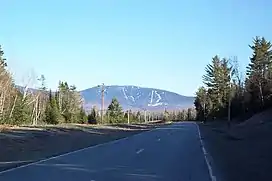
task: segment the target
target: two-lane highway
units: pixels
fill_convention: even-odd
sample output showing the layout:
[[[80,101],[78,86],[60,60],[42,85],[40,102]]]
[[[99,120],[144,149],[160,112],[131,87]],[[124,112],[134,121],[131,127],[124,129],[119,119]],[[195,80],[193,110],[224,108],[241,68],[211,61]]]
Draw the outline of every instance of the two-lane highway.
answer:
[[[178,123],[149,131],[123,139],[96,146],[42,161],[18,168],[13,169],[6,171],[0,173],[0,181],[16,181],[20,180],[33,181],[58,181],[62,180],[67,181],[112,181],[133,180],[137,181],[146,180],[151,181],[155,180],[172,181],[211,181],[208,167],[202,149],[197,126],[193,123]]]

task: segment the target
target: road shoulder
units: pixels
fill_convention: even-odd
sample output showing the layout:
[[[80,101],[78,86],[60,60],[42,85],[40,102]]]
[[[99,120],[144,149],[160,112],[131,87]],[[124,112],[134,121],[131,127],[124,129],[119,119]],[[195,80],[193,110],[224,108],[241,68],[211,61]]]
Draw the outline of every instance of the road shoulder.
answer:
[[[270,169],[272,168],[272,164],[271,162],[272,158],[271,151],[272,153],[271,136],[272,136],[271,129],[272,125],[262,125],[251,127],[247,126],[243,127],[232,128],[231,131],[226,129],[226,125],[222,124],[199,124],[200,131],[204,141],[207,150],[210,154],[212,158],[213,162],[213,166],[216,170],[217,180],[224,181],[241,181],[272,180],[272,174]]]

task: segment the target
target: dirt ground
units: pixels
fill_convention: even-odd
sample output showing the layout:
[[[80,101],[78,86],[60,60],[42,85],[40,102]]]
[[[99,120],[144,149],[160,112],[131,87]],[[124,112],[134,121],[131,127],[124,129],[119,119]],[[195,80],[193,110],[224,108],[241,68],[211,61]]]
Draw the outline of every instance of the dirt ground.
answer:
[[[272,126],[271,117],[267,117],[266,121],[260,121],[259,117],[255,121],[251,119],[249,122],[238,125],[234,125],[228,130],[226,123],[215,123],[199,124],[201,133],[204,140],[204,144],[210,155],[213,169],[219,181],[272,181]]]
[[[73,151],[83,148],[103,143],[130,136],[162,125],[163,124],[155,124],[122,125],[109,126],[71,125],[28,127],[18,127],[6,129],[2,129],[0,133],[0,171],[43,159]]]

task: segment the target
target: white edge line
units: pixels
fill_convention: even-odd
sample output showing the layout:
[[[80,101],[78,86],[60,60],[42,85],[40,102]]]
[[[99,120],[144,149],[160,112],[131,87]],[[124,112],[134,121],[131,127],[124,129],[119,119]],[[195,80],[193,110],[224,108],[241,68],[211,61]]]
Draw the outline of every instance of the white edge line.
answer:
[[[204,146],[203,139],[202,140],[201,135],[199,127],[197,123],[194,124],[197,126],[198,134],[202,150],[204,155],[205,161],[207,165],[210,177],[212,181],[217,181],[215,174],[214,176],[213,173],[212,168],[210,163],[208,159],[208,153]]]
[[[27,164],[12,168],[2,171],[0,171],[0,175],[5,173],[9,172],[26,167],[41,163],[57,158],[65,156],[76,153],[86,150],[101,146],[108,145],[125,140],[133,137],[139,135],[149,132],[155,131],[156,130],[160,128],[155,128],[150,130],[149,130],[141,132],[142,133],[137,133],[133,135],[126,137],[111,141],[95,145],[84,148],[70,152],[66,153],[51,157],[34,162]]]

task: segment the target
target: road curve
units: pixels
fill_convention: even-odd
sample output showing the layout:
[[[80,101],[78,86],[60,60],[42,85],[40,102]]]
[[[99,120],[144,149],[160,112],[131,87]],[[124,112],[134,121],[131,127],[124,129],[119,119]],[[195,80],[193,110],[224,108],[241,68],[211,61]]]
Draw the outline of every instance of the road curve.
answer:
[[[0,181],[16,181],[20,180],[35,181],[58,181],[62,180],[69,181],[120,181],[124,180],[151,181],[155,180],[162,181],[211,181],[207,164],[202,150],[197,126],[193,123],[176,123],[164,127],[141,133],[127,138],[88,148],[75,152],[56,157],[6,171],[0,172]]]

